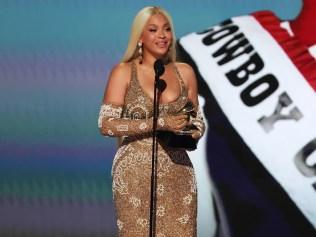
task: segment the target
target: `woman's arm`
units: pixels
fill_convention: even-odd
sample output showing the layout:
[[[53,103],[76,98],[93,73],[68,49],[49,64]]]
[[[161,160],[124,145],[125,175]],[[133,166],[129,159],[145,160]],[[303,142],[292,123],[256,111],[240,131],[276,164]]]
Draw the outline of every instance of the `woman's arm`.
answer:
[[[125,96],[131,75],[131,68],[129,63],[121,63],[113,68],[111,73],[105,90],[103,102],[100,109],[98,124],[101,134],[108,136],[118,136],[118,137],[144,134],[152,132],[153,128],[153,119],[151,118],[135,120],[136,119],[122,118],[122,114]],[[176,116],[167,116],[158,118],[157,129],[162,130],[177,131],[182,129],[187,124],[185,115],[178,115]]]
[[[198,99],[198,93],[197,80],[194,71],[191,66],[185,63],[177,63],[177,68],[178,66],[181,75],[188,90],[188,98],[193,104],[195,109],[196,115],[195,117],[191,117],[190,122],[192,124],[197,128],[197,131],[193,132],[192,136],[194,139],[198,139],[203,136],[203,135],[205,131],[205,125],[202,114],[199,104]]]
[[[122,111],[123,107],[107,103],[104,103],[101,107],[99,117],[98,124],[101,134],[108,136],[117,136],[119,137],[124,136],[139,135],[148,133],[152,132],[153,128],[153,118],[134,120],[133,119],[121,118]],[[157,130],[163,130],[176,132],[182,130],[187,124],[186,120],[187,116],[183,114],[184,115],[158,117]]]

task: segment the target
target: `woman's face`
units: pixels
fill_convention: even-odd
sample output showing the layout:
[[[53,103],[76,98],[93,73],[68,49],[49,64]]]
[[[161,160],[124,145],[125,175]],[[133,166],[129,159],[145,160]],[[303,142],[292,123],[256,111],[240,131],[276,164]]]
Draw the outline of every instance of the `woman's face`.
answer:
[[[161,14],[155,14],[150,17],[147,23],[144,28],[142,35],[140,39],[142,41],[143,45],[143,49],[144,53],[149,53],[153,55],[154,57],[158,58],[164,56],[168,51],[172,41],[172,30],[170,25],[166,18]]]

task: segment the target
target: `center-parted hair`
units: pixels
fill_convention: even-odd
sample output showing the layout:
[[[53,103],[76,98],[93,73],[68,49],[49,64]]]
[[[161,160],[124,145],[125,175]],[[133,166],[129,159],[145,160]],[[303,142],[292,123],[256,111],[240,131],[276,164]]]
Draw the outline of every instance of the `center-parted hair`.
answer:
[[[173,38],[170,47],[170,49],[164,59],[165,62],[175,61],[176,57],[175,40],[176,42],[175,34],[171,17],[170,16],[165,10],[159,7],[154,6],[150,6],[144,8],[139,11],[135,17],[132,25],[131,30],[130,36],[127,48],[121,62],[128,62],[133,60],[134,59],[139,57],[138,46],[137,44],[143,32],[145,26],[151,16],[156,14],[160,14],[164,16],[167,20],[171,28],[172,36]]]

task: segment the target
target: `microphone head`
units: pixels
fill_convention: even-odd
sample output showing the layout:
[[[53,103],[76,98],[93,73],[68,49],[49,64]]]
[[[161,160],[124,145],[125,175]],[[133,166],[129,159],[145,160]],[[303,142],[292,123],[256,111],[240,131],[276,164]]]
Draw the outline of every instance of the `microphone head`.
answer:
[[[165,81],[161,79],[159,79],[155,82],[158,84],[156,84],[159,91],[160,92],[162,92],[166,89],[167,85]]]
[[[165,69],[164,64],[162,59],[157,59],[154,64],[154,70],[157,77],[161,76],[164,73]]]

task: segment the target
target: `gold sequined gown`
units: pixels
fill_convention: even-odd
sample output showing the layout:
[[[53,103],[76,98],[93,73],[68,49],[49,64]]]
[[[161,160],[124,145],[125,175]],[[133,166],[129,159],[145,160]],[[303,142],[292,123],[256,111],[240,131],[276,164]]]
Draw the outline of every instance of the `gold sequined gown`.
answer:
[[[151,169],[152,145],[152,140],[150,132],[146,133],[146,128],[150,125],[143,121],[153,116],[153,101],[142,89],[137,78],[137,72],[135,63],[132,63],[132,71],[131,80],[125,98],[125,104],[121,107],[110,105],[109,104],[103,114],[108,117],[123,118],[119,120],[115,127],[106,131],[110,135],[116,135],[114,129],[123,133],[134,126],[134,130],[140,129],[138,133],[125,137],[117,152],[113,162],[112,172],[113,182],[113,194],[117,218],[118,233],[120,237],[141,237],[149,236]],[[156,237],[196,237],[197,197],[196,183],[193,166],[184,148],[175,149],[158,144],[157,194],[156,215]],[[182,79],[175,65],[174,66],[175,74],[181,86],[181,95],[173,102],[160,105],[159,112],[160,115],[177,113],[188,101],[187,92]],[[144,122],[132,124],[123,124],[126,118]]]

